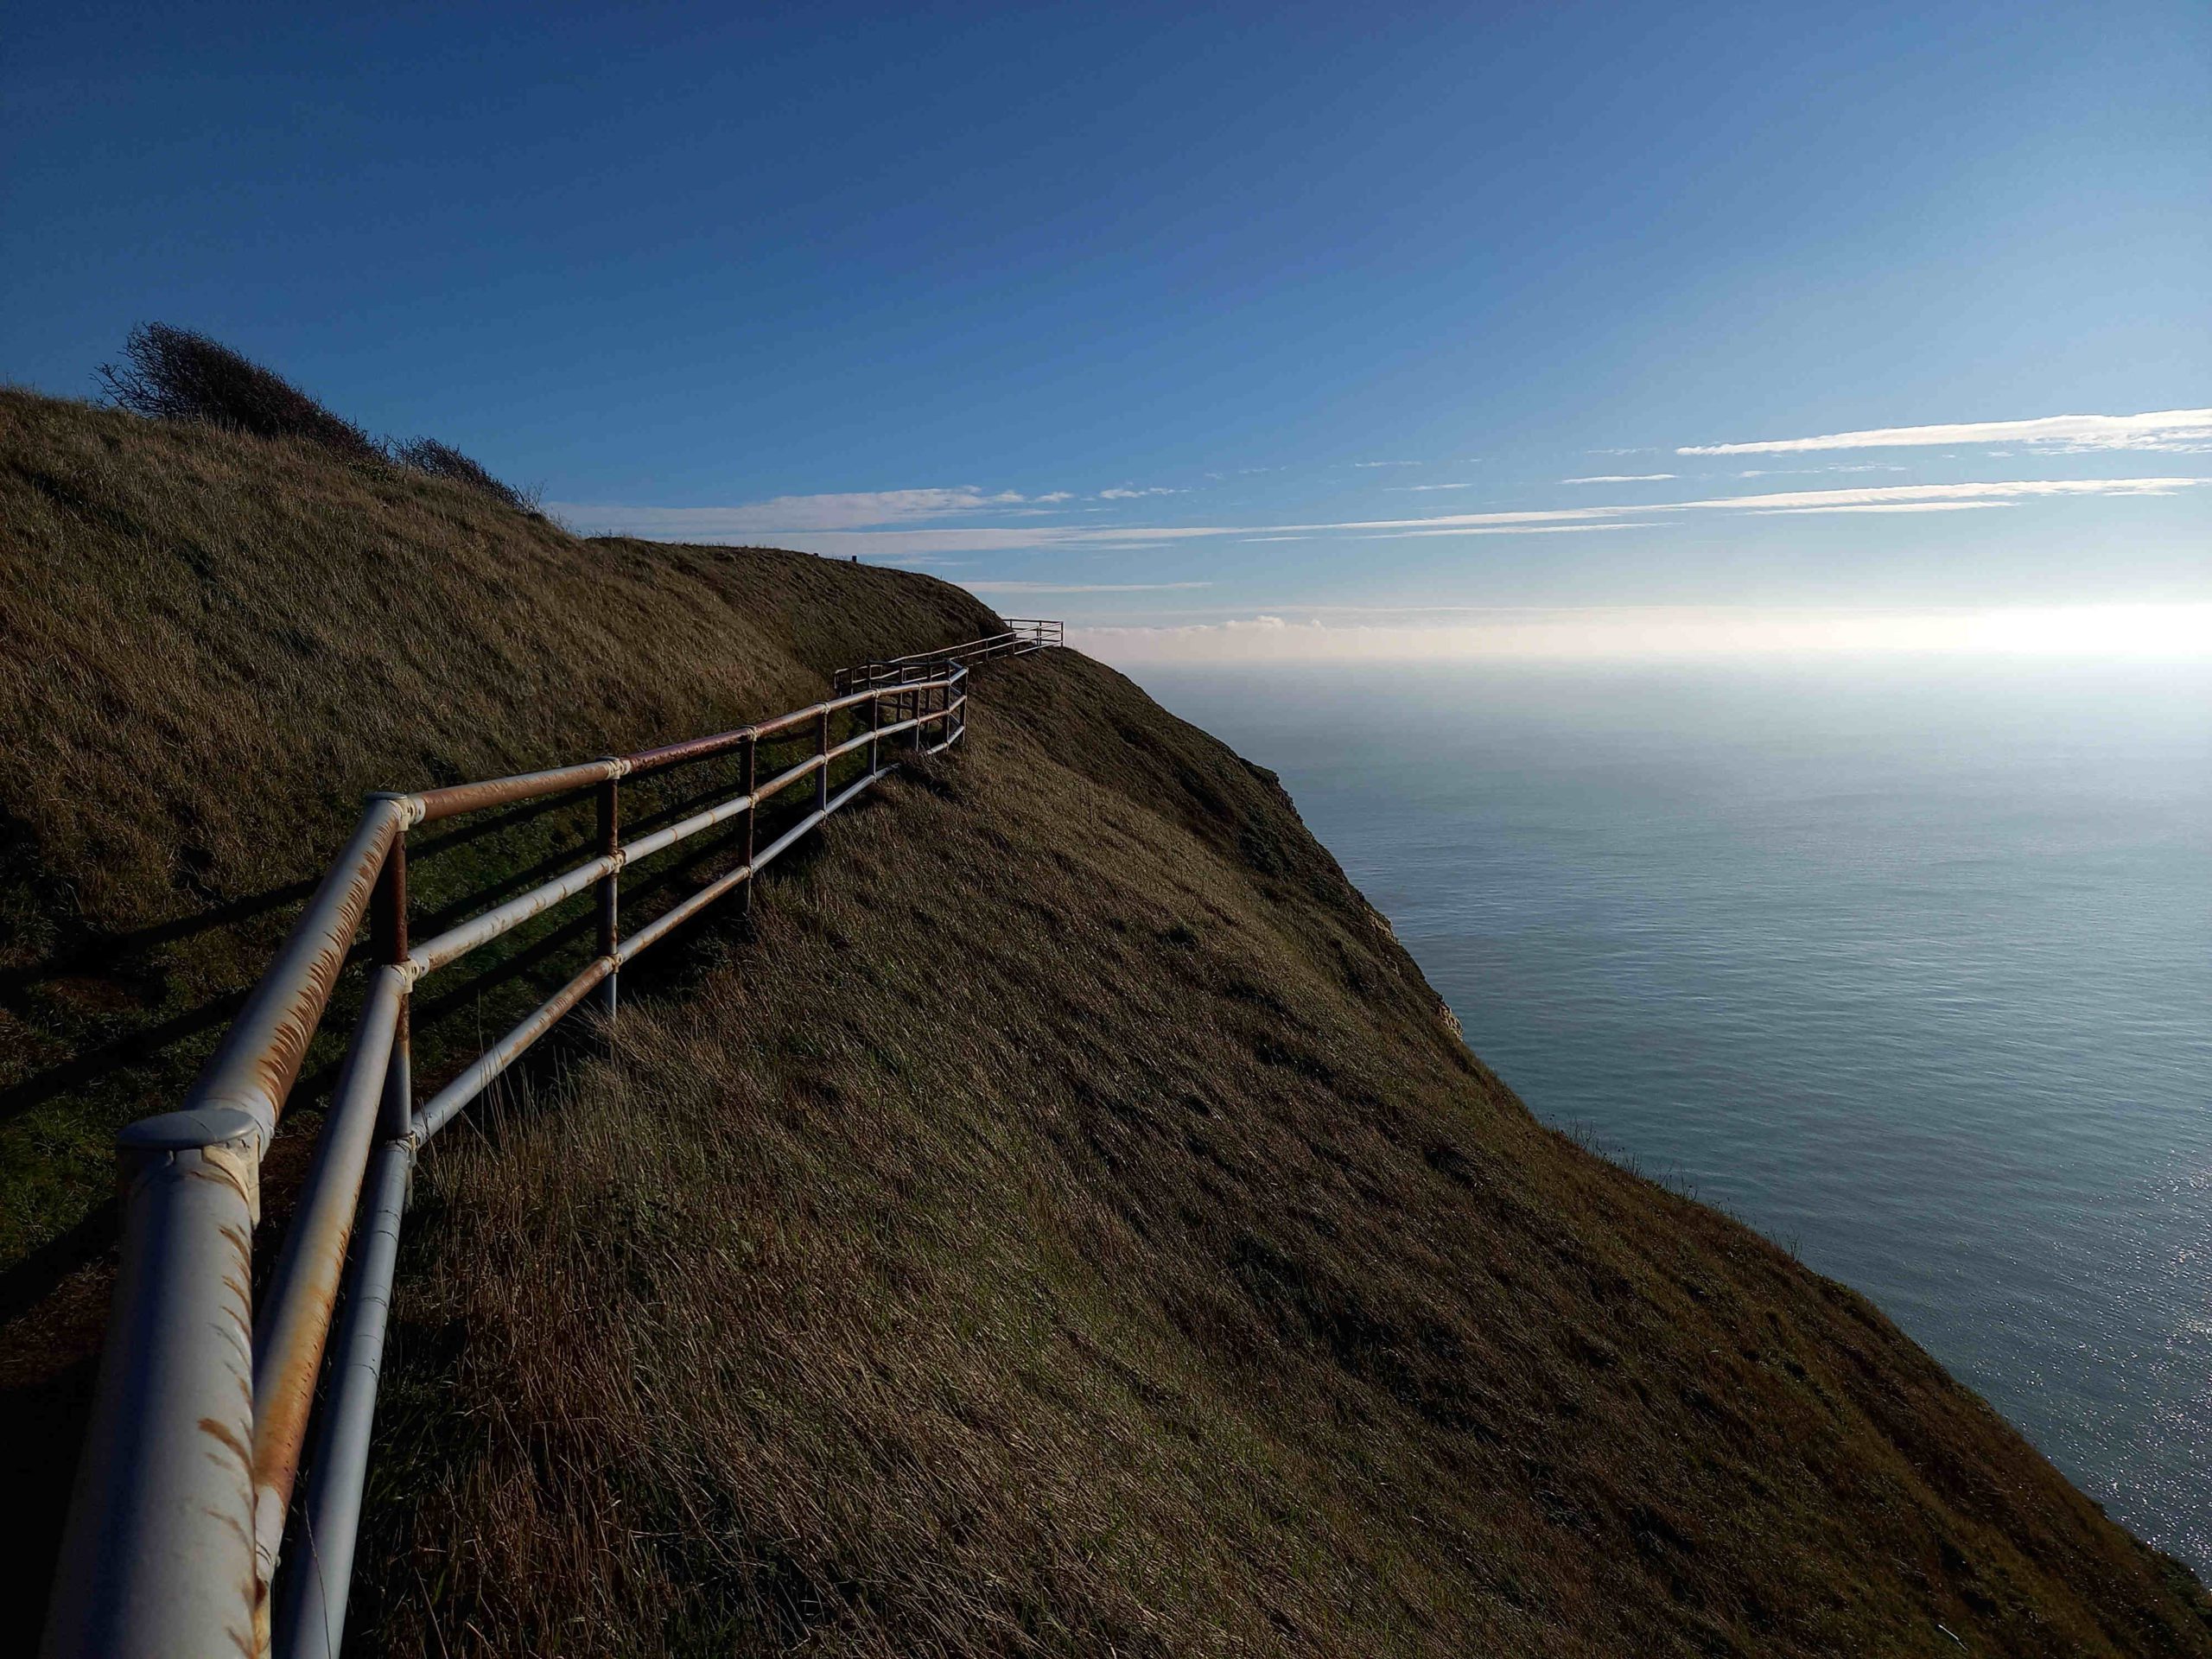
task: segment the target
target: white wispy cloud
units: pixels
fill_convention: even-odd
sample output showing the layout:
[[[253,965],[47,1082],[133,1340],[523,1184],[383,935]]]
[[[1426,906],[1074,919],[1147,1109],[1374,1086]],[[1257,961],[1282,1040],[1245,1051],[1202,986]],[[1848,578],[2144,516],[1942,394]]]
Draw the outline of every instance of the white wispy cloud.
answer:
[[[1808,437],[1685,446],[1675,452],[1687,456],[1794,453],[1827,450],[2011,442],[2078,449],[2134,449],[2196,452],[2212,449],[2212,408],[2120,415],[2068,415],[2020,420],[1873,429]]]
[[[1749,496],[1713,498],[1682,504],[1688,508],[1790,508],[1827,510],[1925,501],[2005,504],[2032,499],[2102,496],[2164,496],[2207,483],[2205,479],[2186,476],[2111,479],[2005,481],[1854,486],[1829,490],[1773,493]]]
[[[1916,502],[1869,503],[1807,507],[1770,507],[1754,510],[1758,516],[1779,516],[1795,514],[1848,514],[1942,512],[1985,510],[2008,505],[2001,501],[1982,500],[1934,500]]]
[[[1654,521],[1607,518],[1599,521],[1564,523],[1516,523],[1398,530],[1361,538],[1370,540],[1485,536],[1520,536],[1601,531],[1652,528]]]
[[[2033,499],[2089,496],[2159,496],[2193,487],[2209,480],[2177,477],[2014,481],[1866,486],[1705,498],[1681,502],[1512,511],[1319,525],[1281,525],[1273,529],[1292,531],[1436,531],[1470,526],[1585,523],[1634,518],[1645,515],[1778,510],[1812,512],[1850,510],[1876,505],[1968,501],[2003,505]]]
[[[1679,476],[1672,473],[1655,473],[1645,474],[1627,475],[1617,474],[1572,477],[1561,480],[1565,485],[1615,484],[1670,480]]]
[[[1829,463],[1812,467],[1759,468],[1738,471],[1732,475],[1738,479],[1881,473],[1897,474],[1908,472],[1910,468],[1897,463],[1868,462],[1865,463]],[[1992,458],[2009,458],[2012,452],[1992,452]]]
[[[1031,552],[1067,548],[1097,553],[1160,546],[1185,540],[1234,536],[1241,527],[1231,525],[1169,526],[1147,525],[1109,526],[1095,522],[1086,524],[1041,523],[1030,525],[1000,524],[962,527],[886,528],[791,532],[776,543],[836,558],[854,556],[878,559],[957,553]],[[734,537],[709,536],[694,539],[731,541]]]
[[[873,492],[785,496],[732,506],[663,508],[556,503],[551,508],[564,518],[591,529],[660,537],[741,535],[762,532],[858,528],[985,512],[1038,502],[1070,499],[1065,493],[1033,498],[1011,491],[988,493],[971,486]]]
[[[1422,461],[1406,460],[1376,460],[1354,462],[1351,463],[1353,467],[1364,469],[1394,467],[1417,467],[1424,465]]]
[[[1185,493],[1179,489],[1166,486],[1149,486],[1146,487],[1119,486],[1099,491],[1096,499],[1102,500],[1121,500],[1173,494]],[[1064,495],[1054,499],[1070,499]]]
[[[1193,581],[1147,583],[1067,583],[1034,581],[986,579],[981,580],[961,580],[960,585],[976,594],[1058,594],[1179,591],[1205,588],[1213,586],[1211,582]]]
[[[881,497],[856,498],[873,505],[848,508],[844,523],[823,529],[792,524],[789,507],[772,502],[731,508],[669,509],[555,505],[564,518],[587,529],[677,539],[723,540],[764,536],[790,537],[808,550],[832,556],[919,557],[943,554],[1083,549],[1096,551],[1217,538],[1401,533],[1408,535],[1540,534],[1560,529],[1638,529],[1684,515],[1755,516],[1773,513],[1944,512],[1964,506],[2009,506],[2038,499],[2164,497],[2212,483],[2212,479],[2163,476],[2093,480],[2044,480],[1863,486],[1706,497],[1685,501],[1524,509],[1375,520],[1281,524],[1143,525],[1052,523],[904,527],[872,518],[855,524],[850,515],[882,513]],[[957,497],[960,506],[917,505],[905,510],[917,516],[982,511],[979,492],[894,492]],[[1033,510],[1014,496],[998,509],[1015,513]],[[816,504],[848,498],[808,497],[783,499]]]

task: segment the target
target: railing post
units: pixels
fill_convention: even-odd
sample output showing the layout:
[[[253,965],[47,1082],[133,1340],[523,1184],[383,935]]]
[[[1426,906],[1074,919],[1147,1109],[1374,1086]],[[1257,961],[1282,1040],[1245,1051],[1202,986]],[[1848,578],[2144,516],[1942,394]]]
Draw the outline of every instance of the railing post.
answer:
[[[611,871],[596,883],[596,952],[599,957],[613,961],[619,945],[619,871]],[[597,853],[601,856],[610,856],[620,851],[618,778],[610,776],[600,784],[596,791]],[[594,993],[597,1007],[611,1021],[617,1013],[619,1001],[618,972],[610,971]]]
[[[874,694],[874,677],[871,672],[869,683],[870,694],[867,705],[870,741],[867,752],[868,770],[871,777],[880,769],[880,739],[877,735],[880,727],[880,697]]]
[[[742,865],[749,871],[753,861],[757,818],[757,806],[753,800],[757,783],[757,736],[748,731],[741,744],[741,792],[749,802],[745,812]],[[753,881],[749,874],[741,888],[741,914],[750,917]]]
[[[410,951],[408,868],[405,829],[395,835],[370,903],[372,957],[378,964],[397,965],[404,963]],[[397,1114],[397,1128],[381,1128],[379,1139],[389,1134],[404,1135],[411,1126],[412,1096],[411,1077],[410,991],[400,1001],[391,1061],[385,1074],[383,1114],[387,1126]]]
[[[825,704],[818,712],[816,723],[817,753],[820,761],[817,771],[816,808],[817,813],[826,813],[830,798],[830,760],[831,719],[830,709]]]

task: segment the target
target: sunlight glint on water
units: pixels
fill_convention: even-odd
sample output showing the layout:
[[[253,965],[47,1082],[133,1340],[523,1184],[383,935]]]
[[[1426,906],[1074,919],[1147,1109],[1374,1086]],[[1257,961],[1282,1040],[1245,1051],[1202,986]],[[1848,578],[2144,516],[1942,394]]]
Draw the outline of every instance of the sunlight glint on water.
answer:
[[[2202,667],[1935,667],[1886,662],[1856,669],[1510,670],[1139,670],[1165,704],[1280,772],[1308,822],[1383,912],[1464,1022],[1469,1041],[1540,1115],[1732,1211],[1871,1297],[2138,1534],[2207,1570],[2212,1560],[2212,676]]]

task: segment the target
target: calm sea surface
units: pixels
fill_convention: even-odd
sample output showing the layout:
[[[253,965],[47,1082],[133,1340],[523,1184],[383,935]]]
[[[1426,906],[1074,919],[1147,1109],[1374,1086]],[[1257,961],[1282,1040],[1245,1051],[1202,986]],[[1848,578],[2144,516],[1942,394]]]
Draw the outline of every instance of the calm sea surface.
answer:
[[[1268,669],[1136,670],[1156,697],[1281,775],[1311,826],[1394,924],[1484,1056],[1541,1116],[1740,1217],[1871,1297],[2126,1525],[2205,1572],[2212,1562],[2212,673],[2202,667],[1935,668],[1893,662],[1816,670],[1325,669],[1316,680]]]

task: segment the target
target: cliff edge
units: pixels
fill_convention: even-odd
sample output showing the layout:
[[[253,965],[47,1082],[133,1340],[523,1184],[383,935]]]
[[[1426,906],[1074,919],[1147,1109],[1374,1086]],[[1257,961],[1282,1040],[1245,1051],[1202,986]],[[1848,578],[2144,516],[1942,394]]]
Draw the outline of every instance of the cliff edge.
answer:
[[[1058,651],[982,670],[968,743],[887,785],[765,880],[749,916],[711,919],[632,993],[607,1049],[576,1047],[435,1142],[416,1179],[373,1463],[352,1646],[359,1652],[2212,1655],[2212,1608],[2186,1571],[2132,1539],[1866,1302],[1727,1217],[1628,1173],[1540,1125],[1464,1046],[1432,988],[1267,775],[1080,654]],[[708,730],[807,701],[835,664],[964,638],[993,620],[973,600],[928,578],[772,552],[582,541],[519,512],[297,450],[10,393],[0,397],[0,763],[8,792],[0,901],[11,1060],[1,1186],[14,1295],[1,1385],[63,1450],[101,1295],[99,1171],[111,1121],[161,1105],[368,787],[484,775]],[[19,1446],[21,1492],[67,1460]]]

